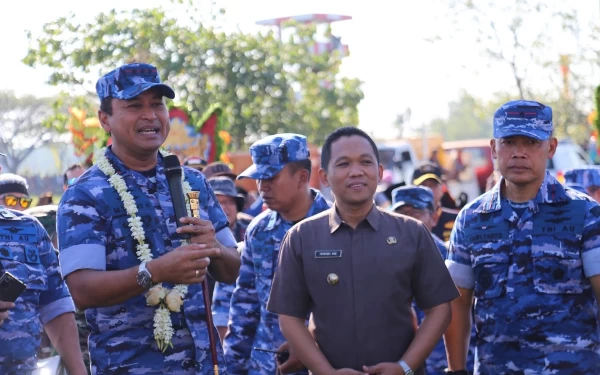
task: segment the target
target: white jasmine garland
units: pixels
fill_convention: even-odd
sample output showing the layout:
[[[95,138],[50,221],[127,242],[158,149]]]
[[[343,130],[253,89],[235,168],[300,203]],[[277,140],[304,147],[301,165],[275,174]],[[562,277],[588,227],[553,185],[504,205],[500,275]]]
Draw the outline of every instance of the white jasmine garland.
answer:
[[[127,220],[132,236],[137,241],[136,250],[136,254],[140,262],[147,262],[153,259],[151,250],[146,242],[145,233],[141,219],[137,214],[139,211],[134,198],[128,190],[127,185],[122,176],[118,175],[110,162],[105,156],[106,148],[100,150],[95,154],[96,164],[101,171],[108,177],[108,182],[117,192],[129,217]],[[164,352],[169,346],[172,347],[172,343],[173,329],[170,315],[170,311],[179,312],[183,304],[183,300],[188,291],[188,286],[184,284],[175,285],[171,291],[160,284],[157,285],[151,288],[146,295],[147,301],[152,301],[151,305],[157,305],[154,317],[154,336],[160,350]],[[182,173],[182,183],[185,199],[188,200],[188,193],[192,191],[191,187],[184,177],[184,173]],[[169,298],[169,303],[167,304],[166,298],[171,293],[178,293],[180,298]],[[163,157],[169,155],[167,151],[160,150]],[[189,205],[186,206],[190,215]]]
[[[173,335],[173,330],[170,315],[170,311],[163,305],[165,304],[160,304],[155,313],[154,320],[154,331],[155,339],[160,350],[163,352],[169,347],[173,347],[171,340]]]

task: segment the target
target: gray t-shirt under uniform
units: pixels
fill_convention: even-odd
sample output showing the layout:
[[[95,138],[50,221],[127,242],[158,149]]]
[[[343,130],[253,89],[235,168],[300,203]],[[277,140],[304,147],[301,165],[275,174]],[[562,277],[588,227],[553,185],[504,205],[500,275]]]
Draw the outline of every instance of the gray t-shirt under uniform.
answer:
[[[334,368],[350,368],[361,371],[363,365],[371,366],[378,363],[399,361],[415,335],[411,309],[413,298],[422,310],[455,300],[459,294],[428,230],[419,222],[408,217],[384,211],[374,206],[367,217],[354,230],[343,222],[333,207],[294,226],[287,234],[282,243],[278,267],[275,275],[267,308],[275,313],[303,319],[312,311],[312,332],[320,349]]]

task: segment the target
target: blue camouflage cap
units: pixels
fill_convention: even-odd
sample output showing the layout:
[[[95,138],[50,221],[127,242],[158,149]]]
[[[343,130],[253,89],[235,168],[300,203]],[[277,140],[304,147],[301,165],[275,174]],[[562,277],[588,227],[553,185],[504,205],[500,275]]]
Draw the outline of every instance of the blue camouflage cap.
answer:
[[[398,208],[405,205],[409,205],[417,209],[428,210],[433,212],[434,208],[434,197],[432,191],[428,187],[422,186],[403,186],[392,190],[392,206],[391,210],[394,211]]]
[[[553,129],[552,114],[552,108],[536,101],[516,100],[504,104],[495,112],[494,117],[493,136],[498,139],[513,136],[524,136],[539,140],[545,140],[549,139]]]
[[[175,97],[175,93],[168,85],[161,83],[157,68],[149,64],[137,63],[123,65],[106,74],[97,81],[96,87],[96,91],[101,101],[108,97],[125,100],[132,99],[147,90],[155,87],[159,89],[163,96],[172,99]]]
[[[596,166],[590,166],[582,168],[578,168],[566,171],[564,175],[566,185],[567,184],[575,184],[583,186],[586,189],[593,186],[596,187],[600,187],[600,168]]]
[[[285,164],[296,161],[307,160],[310,155],[307,143],[306,137],[298,134],[286,133],[268,136],[254,143],[250,148],[250,152],[253,164],[239,175],[238,179],[248,178],[260,180],[272,178],[284,168]]]

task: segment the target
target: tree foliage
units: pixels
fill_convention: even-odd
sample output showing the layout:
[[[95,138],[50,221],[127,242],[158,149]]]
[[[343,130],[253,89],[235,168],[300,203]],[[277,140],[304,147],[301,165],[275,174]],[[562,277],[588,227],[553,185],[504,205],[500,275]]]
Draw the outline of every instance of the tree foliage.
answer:
[[[449,103],[449,110],[447,118],[439,118],[432,120],[429,126],[429,130],[443,136],[444,140],[450,141],[477,138],[491,138],[493,129],[492,125],[493,113],[500,105],[508,100],[513,99],[505,95],[498,95],[492,100],[486,102],[471,95],[463,91],[458,100]]]
[[[31,152],[37,148],[41,147],[54,140],[56,133],[50,128],[43,126],[43,121],[51,112],[50,99],[42,98],[38,98],[31,96],[17,97],[13,92],[5,91],[0,91],[0,152],[7,154],[7,159],[0,162],[6,170],[15,172]]]
[[[357,105],[363,97],[359,80],[339,77],[341,58],[337,53],[316,55],[309,52],[314,42],[315,28],[298,25],[296,33],[286,40],[279,41],[273,32],[254,35],[239,32],[226,33],[189,19],[179,19],[160,8],[118,12],[114,10],[100,14],[90,23],[81,24],[72,16],[60,18],[44,25],[41,34],[37,36],[30,35],[30,48],[23,61],[30,66],[45,66],[54,69],[48,83],[56,85],[75,85],[93,94],[95,79],[123,63],[137,61],[155,64],[161,75],[177,92],[176,104],[187,110],[192,121],[198,121],[203,112],[215,103],[223,104],[225,129],[231,134],[233,148],[242,148],[247,140],[253,140],[267,134],[289,131],[305,134],[311,142],[320,143],[329,132],[338,127],[358,124]]]
[[[498,73],[505,69],[511,72],[512,80],[507,82],[506,93],[500,95],[508,100],[521,98],[540,101],[553,107],[555,132],[561,138],[568,137],[581,144],[587,143],[592,129],[586,121],[588,115],[593,108],[594,89],[598,82],[590,79],[595,68],[600,66],[600,43],[593,44],[598,40],[598,27],[587,28],[576,11],[567,3],[556,0],[545,1],[533,0],[512,0],[507,2],[460,0],[453,0],[448,3],[448,18],[452,21],[453,33],[445,33],[454,37],[459,34],[471,39],[473,45],[488,62],[488,69]],[[437,119],[431,127],[460,126],[465,128],[444,130],[448,134],[464,133],[469,126],[469,120],[463,124],[454,124],[451,120]],[[480,69],[476,62],[464,61],[465,70],[476,71]],[[435,41],[450,40],[444,35],[436,35]],[[467,97],[463,96],[456,102],[466,104]],[[491,119],[494,108],[486,115]],[[471,138],[479,133],[473,132]],[[457,113],[451,108],[450,113]]]

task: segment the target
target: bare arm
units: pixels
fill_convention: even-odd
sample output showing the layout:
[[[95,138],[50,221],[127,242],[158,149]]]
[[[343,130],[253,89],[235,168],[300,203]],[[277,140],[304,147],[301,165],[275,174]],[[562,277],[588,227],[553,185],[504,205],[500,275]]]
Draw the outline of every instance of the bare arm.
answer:
[[[600,304],[600,275],[596,275],[589,278],[590,282],[596,298],[598,304]],[[600,310],[598,313],[597,319],[600,320]]]
[[[333,368],[320,350],[316,344],[313,337],[306,326],[305,320],[294,317],[283,315],[279,315],[279,321],[282,332],[285,337],[298,358],[314,375],[328,374],[334,371]]]
[[[434,348],[439,341],[451,320],[451,310],[450,303],[444,303],[426,310],[424,310],[425,318],[418,329],[414,338],[404,354],[402,358],[411,368],[415,369],[419,367],[431,353]]]
[[[45,324],[44,328],[54,347],[60,356],[69,374],[74,375],[86,375],[87,371],[84,364],[79,342],[79,339],[76,322],[73,313],[63,313]]]
[[[445,333],[444,338],[446,349],[449,369],[453,371],[466,369],[466,361],[469,344],[471,328],[471,311],[473,295],[473,289],[458,288],[461,296],[451,302],[452,314],[452,319]]]
[[[217,281],[231,284],[235,282],[239,274],[240,265],[241,263],[239,254],[236,249],[227,247],[217,242],[217,245],[220,251],[220,255],[211,259],[211,263],[208,269],[209,274]]]
[[[65,278],[76,306],[80,309],[116,305],[142,293],[146,291],[137,284],[138,265],[128,269],[112,271],[100,271],[87,269],[75,271]],[[162,256],[147,263],[147,267],[151,274],[153,283],[167,282],[178,284],[188,284],[199,283],[204,279],[210,262],[209,258],[217,253],[219,249],[205,249],[205,245],[190,244],[180,247]]]

